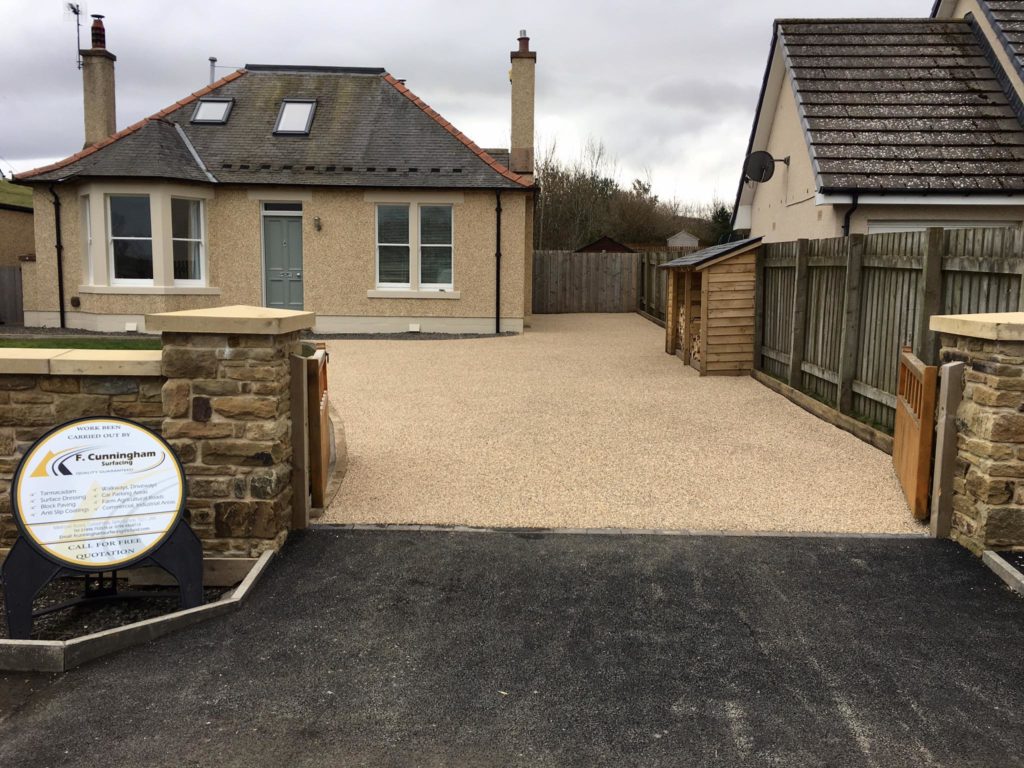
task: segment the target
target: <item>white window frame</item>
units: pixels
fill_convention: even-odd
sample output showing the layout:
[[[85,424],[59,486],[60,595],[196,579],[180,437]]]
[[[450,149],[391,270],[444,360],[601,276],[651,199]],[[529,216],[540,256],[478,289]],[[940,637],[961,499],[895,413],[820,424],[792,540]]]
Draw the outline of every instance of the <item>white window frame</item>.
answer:
[[[104,205],[106,221],[106,244],[109,281],[111,285],[130,286],[153,286],[157,272],[157,258],[156,239],[154,235],[154,210],[152,194],[144,193],[110,193],[104,196]],[[149,205],[150,213],[150,237],[115,237],[112,232],[111,199],[124,197],[145,197]],[[148,279],[136,278],[117,278],[114,257],[114,240],[149,241],[151,248],[151,264],[153,277]]]
[[[413,233],[418,230],[418,216],[414,217],[416,206],[410,203],[394,202],[381,202],[375,204],[374,211],[375,265],[375,284],[378,290],[415,290],[414,281],[418,282],[418,262],[416,265],[417,269],[413,270],[414,262],[419,260],[414,257]],[[402,283],[380,282],[380,249],[382,247],[407,247],[409,251],[409,282]],[[381,206],[388,206],[392,207],[403,206],[408,210],[407,243],[383,243],[379,241],[380,232],[379,227],[379,214]],[[417,229],[413,229],[415,217]]]
[[[427,247],[449,247],[451,254],[451,280],[447,283],[418,283],[418,289],[424,291],[448,292],[454,290],[455,276],[455,256],[454,242],[455,220],[455,206],[450,203],[417,203],[417,252],[416,277],[418,282],[422,280],[422,248]],[[450,225],[449,242],[445,244],[434,243],[425,245],[421,242],[422,238],[422,231],[421,227],[422,217],[419,212],[426,207],[448,208],[450,212]]]
[[[206,231],[206,209],[205,202],[202,198],[188,197],[180,195],[170,195],[168,204],[169,211],[173,209],[173,201],[178,200],[199,203],[199,238],[182,238],[174,237],[173,226],[173,218],[169,232],[171,245],[169,253],[170,262],[169,271],[173,285],[177,286],[200,287],[205,286],[207,282]],[[199,255],[200,279],[178,279],[174,277],[174,242],[197,242],[199,246]]]

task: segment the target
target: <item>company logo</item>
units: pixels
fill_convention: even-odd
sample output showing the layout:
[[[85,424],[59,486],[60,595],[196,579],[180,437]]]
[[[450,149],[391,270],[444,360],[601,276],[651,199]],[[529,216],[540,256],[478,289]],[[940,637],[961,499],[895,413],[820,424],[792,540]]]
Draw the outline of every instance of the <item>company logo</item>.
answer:
[[[78,474],[92,474],[98,471],[111,470],[115,469],[120,472],[137,473],[148,471],[157,467],[165,461],[166,455],[155,451],[115,451],[99,450],[93,446],[79,449],[69,449],[57,452],[48,451],[30,475],[34,478],[72,476]]]

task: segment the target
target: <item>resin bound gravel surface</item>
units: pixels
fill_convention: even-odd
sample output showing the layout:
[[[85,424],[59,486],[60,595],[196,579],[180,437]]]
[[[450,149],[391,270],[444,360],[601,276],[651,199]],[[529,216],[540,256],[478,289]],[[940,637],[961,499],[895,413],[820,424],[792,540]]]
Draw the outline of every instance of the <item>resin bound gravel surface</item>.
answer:
[[[634,314],[614,315],[536,315],[524,336],[420,341],[371,339],[330,341],[330,399],[345,423],[349,461],[347,477],[323,521],[351,523],[442,524],[505,527],[691,529],[701,530],[925,533],[925,527],[913,520],[896,481],[889,456],[813,416],[748,377],[701,377],[677,358],[664,353],[664,329]]]

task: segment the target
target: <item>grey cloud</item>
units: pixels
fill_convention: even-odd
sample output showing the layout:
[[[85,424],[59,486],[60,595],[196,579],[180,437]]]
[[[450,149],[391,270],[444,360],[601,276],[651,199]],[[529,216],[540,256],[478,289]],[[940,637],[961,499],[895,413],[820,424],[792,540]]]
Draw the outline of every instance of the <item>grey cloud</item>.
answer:
[[[585,4],[568,0],[412,0],[371,3],[339,3],[334,0],[294,0],[275,4],[238,0],[90,0],[90,12],[106,13],[108,46],[117,55],[118,121],[120,128],[155,112],[207,84],[207,56],[216,55],[223,66],[272,63],[384,66],[482,146],[504,146],[508,140],[508,56],[519,28],[527,28],[537,52],[537,132],[570,151],[591,136],[602,140],[618,161],[625,180],[649,166],[659,192],[691,199],[708,196],[717,179],[736,177],[761,82],[774,16],[926,16],[932,0],[838,0],[824,5],[814,0],[634,0],[592,0]],[[0,52],[4,83],[0,91],[0,155],[23,170],[30,159],[62,157],[79,149],[82,141],[80,73],[75,69],[74,26],[62,21],[57,0],[8,0],[5,5],[5,43]],[[692,147],[718,145],[723,159],[709,171],[696,173]],[[560,135],[548,136],[555,125]]]

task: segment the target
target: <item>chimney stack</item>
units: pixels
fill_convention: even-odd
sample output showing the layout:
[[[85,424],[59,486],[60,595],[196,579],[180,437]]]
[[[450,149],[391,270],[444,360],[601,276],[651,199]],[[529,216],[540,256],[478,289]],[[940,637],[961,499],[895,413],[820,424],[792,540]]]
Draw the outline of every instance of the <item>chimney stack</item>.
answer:
[[[511,92],[511,133],[510,170],[525,177],[532,182],[534,174],[534,114],[536,53],[529,50],[529,39],[525,30],[521,30],[518,40],[519,45],[518,50],[511,52],[511,68],[510,72]]]
[[[93,23],[91,29],[92,48],[81,50],[83,79],[84,107],[85,147],[96,143],[116,132],[116,118],[114,64],[117,58],[106,49],[105,30],[101,15],[93,14]]]

